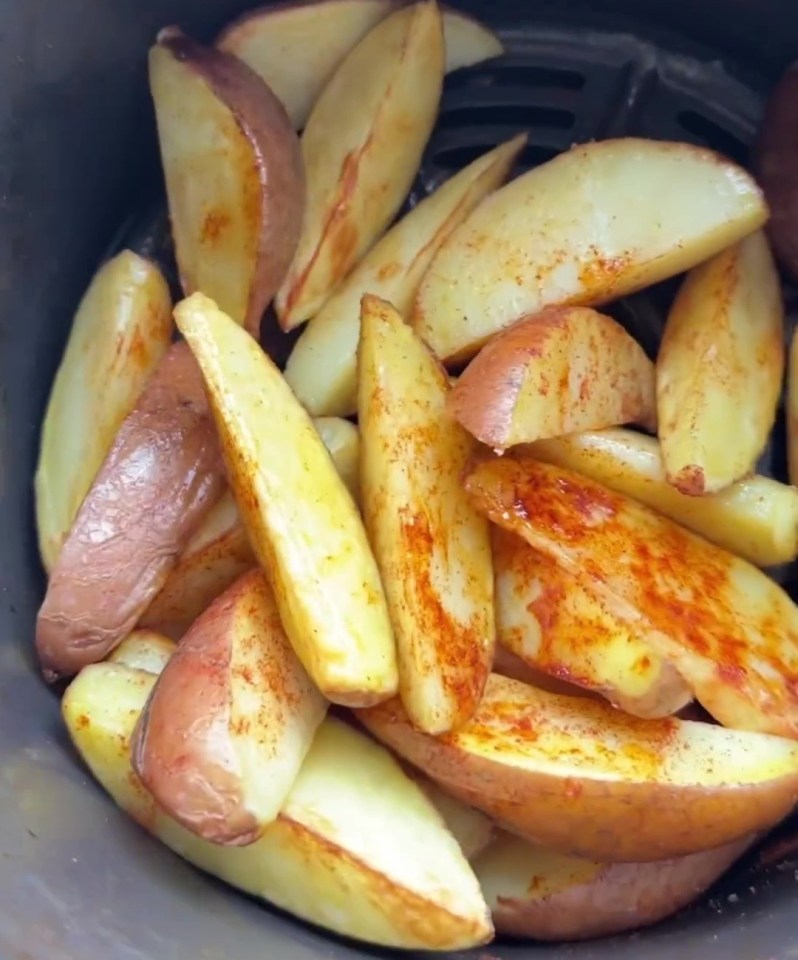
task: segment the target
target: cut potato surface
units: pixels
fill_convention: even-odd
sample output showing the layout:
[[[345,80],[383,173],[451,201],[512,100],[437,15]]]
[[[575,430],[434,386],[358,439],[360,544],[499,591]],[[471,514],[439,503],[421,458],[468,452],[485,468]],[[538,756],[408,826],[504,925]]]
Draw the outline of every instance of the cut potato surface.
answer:
[[[131,412],[144,385],[169,346],[172,329],[171,300],[167,285],[157,266],[127,249],[101,266],[83,296],[74,319],[68,343],[53,385],[42,429],[41,445],[35,480],[36,514],[40,551],[45,568],[51,571],[80,507],[125,417]]]
[[[477,439],[499,451],[514,445],[590,429],[597,429],[634,422],[655,429],[656,415],[654,367],[637,342],[614,320],[589,308],[574,307],[547,310],[519,322],[495,337],[476,357],[457,381],[449,400],[449,410]]]
[[[462,803],[442,790],[433,782],[414,771],[410,774],[433,804],[451,833],[457,841],[466,859],[471,862],[485,850],[496,836],[497,830],[492,821],[482,812]]]
[[[475,877],[432,804],[383,748],[341,722],[328,717],[321,726],[280,816],[255,843],[245,847],[224,847],[198,839],[157,808],[132,770],[129,758],[132,731],[157,678],[113,664],[98,664],[83,671],[70,686],[63,700],[63,712],[71,737],[95,777],[122,809],[184,859],[251,895],[263,898],[303,919],[343,935],[389,947],[444,950],[463,949],[488,941],[493,928]]]
[[[798,332],[794,332],[791,340],[789,358],[786,412],[788,466],[790,483],[794,486],[798,486]],[[788,516],[785,512],[784,523],[788,524]]]
[[[798,744],[780,737],[727,730],[718,726],[674,719],[642,720],[630,717],[596,700],[558,696],[492,673],[476,715],[458,731],[436,738],[414,729],[398,698],[357,713],[372,734],[463,802],[481,809],[513,832],[566,853],[607,861],[650,861],[684,855],[723,844],[774,825],[791,810],[798,796]]]
[[[334,702],[357,707],[395,694],[398,684],[395,646],[379,572],[356,507],[318,433],[276,367],[247,333],[239,328],[207,298],[197,294],[177,305],[175,321],[199,360],[219,434],[229,480],[256,555],[272,586],[286,631],[297,654],[321,692]]]
[[[584,586],[677,669],[692,688],[701,704],[719,721],[736,729],[755,730],[798,738],[798,610],[788,595],[759,569],[700,538],[653,511],[586,478],[525,456],[507,456],[475,464],[465,483],[475,502],[495,523],[523,537],[534,548],[581,578]]]
[[[580,145],[514,180],[486,200],[450,237],[438,252],[420,288],[412,316],[415,329],[442,359],[450,361],[471,357],[495,332],[550,305],[598,305],[683,271],[699,263],[762,226],[769,213],[758,186],[742,168],[712,152],[686,144],[628,138]]]
[[[142,629],[137,629],[127,636],[110,654],[106,661],[135,669],[159,675],[176,649],[176,644],[169,638],[152,630]]]

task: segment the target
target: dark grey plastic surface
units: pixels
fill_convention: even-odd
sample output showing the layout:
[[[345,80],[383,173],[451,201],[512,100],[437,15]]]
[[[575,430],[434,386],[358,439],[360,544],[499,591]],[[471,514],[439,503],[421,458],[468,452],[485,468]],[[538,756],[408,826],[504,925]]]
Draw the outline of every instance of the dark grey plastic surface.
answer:
[[[336,958],[385,955],[327,937],[233,893],[184,866],[124,818],[87,777],[62,734],[56,697],[40,682],[31,659],[32,626],[43,583],[33,534],[31,489],[39,422],[75,305],[99,258],[131,211],[151,195],[158,170],[144,72],[145,51],[158,26],[174,21],[203,38],[245,4],[189,0],[0,0],[0,458],[0,960],[227,960]],[[461,4],[502,28],[514,53],[500,78],[486,81],[484,72],[449,80],[443,120],[432,143],[423,178],[427,186],[471,149],[489,145],[517,128],[520,109],[540,149],[526,155],[531,164],[574,139],[629,131],[650,135],[707,138],[723,149],[744,151],[759,109],[759,95],[788,59],[798,54],[798,11],[793,0],[583,2],[490,2]],[[712,903],[644,934],[575,947],[491,946],[483,957],[649,958],[653,960],[785,960],[798,955],[798,886],[791,866],[767,875],[747,874],[717,893]],[[529,72],[530,65],[572,69],[586,80],[581,86]],[[654,330],[656,303],[632,306],[629,320]],[[606,112],[608,84],[617,86],[614,111]],[[688,105],[674,113],[676,94]]]

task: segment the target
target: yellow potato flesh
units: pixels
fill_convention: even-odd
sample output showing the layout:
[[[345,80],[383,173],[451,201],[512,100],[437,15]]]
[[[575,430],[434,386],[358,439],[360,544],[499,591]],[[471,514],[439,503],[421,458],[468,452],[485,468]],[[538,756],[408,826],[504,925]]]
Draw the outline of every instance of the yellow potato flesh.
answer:
[[[579,434],[538,442],[524,449],[534,458],[580,473],[665,515],[729,551],[761,567],[792,562],[798,555],[798,490],[764,476],[755,475],[739,481],[719,493],[698,498],[682,494],[667,482],[659,445],[656,439],[629,430],[611,429],[603,431]]]
[[[358,512],[316,429],[275,366],[252,338],[199,293],[177,305],[174,318],[195,354],[204,375],[230,481],[254,551],[272,585],[289,640],[319,689],[332,701],[352,706],[377,701],[395,692],[398,684],[395,647],[379,573]]]
[[[367,295],[363,301],[358,366],[361,443],[361,488],[366,526],[382,576],[397,643],[400,696],[417,727],[431,733],[445,733],[469,718],[478,704],[494,656],[493,576],[488,526],[462,488],[461,475],[474,449],[472,438],[445,412],[449,385],[442,367],[389,303]]]
[[[767,207],[753,179],[741,168],[711,152],[688,145],[628,138],[580,145],[520,177],[489,197],[449,238],[437,254],[421,286],[414,306],[413,325],[425,341],[445,361],[468,358],[498,330],[549,305],[598,305],[692,267],[762,226],[767,216]]]
[[[403,317],[407,315],[420,282],[436,251],[453,230],[476,206],[482,199],[505,180],[513,162],[527,139],[521,135],[479,158],[445,182],[441,187],[415,207],[378,242],[310,322],[295,346],[286,366],[285,377],[299,399],[311,413],[350,415],[357,410],[356,356],[359,333],[360,302],[364,294],[372,294],[390,302]]]
[[[683,284],[668,317],[656,364],[658,431],[668,481],[684,494],[695,495],[718,492],[752,471],[766,443],[775,418],[784,369],[784,314],[780,283],[766,237],[761,230],[692,271]]]
[[[459,844],[464,856],[471,862],[487,848],[496,835],[496,829],[492,821],[482,812],[462,803],[442,790],[433,782],[420,776],[416,781],[438,811],[447,827]]]
[[[168,287],[157,266],[129,251],[124,251],[100,267],[82,299],[75,316],[66,350],[55,378],[43,425],[39,459],[35,479],[36,513],[41,556],[46,569],[52,569],[76,515],[125,417],[131,412],[146,381],[169,346],[172,329],[171,300]]]
[[[790,345],[786,414],[787,426],[787,443],[789,478],[792,486],[798,486],[798,333],[794,333]]]
[[[116,664],[158,675],[171,657],[176,648],[176,644],[169,638],[153,630],[137,629],[130,634],[121,644],[114,649],[107,659],[107,662]]]
[[[248,847],[223,847],[198,839],[157,808],[131,769],[129,758],[131,733],[157,678],[150,674],[110,664],[99,664],[83,670],[64,695],[63,712],[71,737],[95,777],[122,809],[187,861],[254,896],[261,897],[303,919],[344,935],[391,947],[421,949],[463,949],[489,940],[493,930],[478,885],[459,849],[429,801],[383,749],[341,722],[328,717],[320,728],[280,816]]]

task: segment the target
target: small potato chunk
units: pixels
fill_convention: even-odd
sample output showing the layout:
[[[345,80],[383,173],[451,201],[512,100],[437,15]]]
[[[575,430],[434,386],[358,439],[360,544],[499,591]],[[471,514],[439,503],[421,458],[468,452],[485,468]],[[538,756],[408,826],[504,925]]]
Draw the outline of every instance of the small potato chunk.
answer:
[[[200,363],[219,434],[229,480],[256,556],[270,581],[288,637],[302,662],[321,692],[335,703],[357,707],[391,696],[398,688],[395,644],[379,574],[358,510],[312,422],[277,369],[255,341],[201,294],[195,294],[177,306],[174,318]]]
[[[615,320],[589,308],[553,308],[525,319],[492,339],[460,376],[450,396],[449,410],[476,438],[498,451],[518,444],[588,429],[599,429],[626,423],[638,423],[652,429],[656,427],[654,367],[639,345]]]
[[[174,27],[162,31],[150,54],[149,69],[177,261],[185,294],[200,290],[218,301],[222,309],[257,337],[263,313],[286,274],[300,236],[305,197],[304,173],[298,139],[281,104],[257,74],[234,56],[194,42]]]
[[[492,664],[495,639],[492,565],[487,521],[476,511],[462,487],[461,476],[474,448],[472,439],[447,413],[448,377],[438,362],[389,303],[367,295],[363,298],[358,359],[359,413],[362,449],[361,468],[364,520],[384,584],[397,643],[400,694],[414,725],[428,733],[443,734],[465,722],[475,711]]]
[[[134,627],[162,586],[185,546],[224,489],[223,468],[218,443],[198,367],[186,343],[173,344],[146,385],[133,411],[125,420],[77,516],[54,567],[37,621],[36,645],[44,676],[51,681],[77,672],[84,665],[104,658]]]
[[[701,851],[685,857],[642,863],[603,863],[565,855],[550,849],[528,843],[508,833],[502,833],[475,862],[475,869],[492,913],[497,932],[512,936],[548,941],[580,940],[633,930],[650,925],[682,909],[706,891],[752,844],[752,837],[747,837],[711,850]]]
[[[606,704],[582,697],[562,697],[492,673],[477,712],[469,722],[445,737],[432,737],[415,729],[398,698],[359,712],[357,717],[378,740],[426,774],[448,793],[488,814],[514,833],[563,853],[604,861],[644,861],[668,859],[732,842],[776,824],[792,809],[798,797],[798,743],[780,737],[728,730],[715,725],[672,718],[642,720],[628,716]]]
[[[310,322],[296,344],[286,366],[286,379],[302,403],[313,414],[354,414],[357,408],[356,360],[361,299],[366,294],[375,295],[391,303],[403,317],[407,317],[419,284],[436,251],[455,227],[493,190],[505,180],[516,157],[526,142],[526,136],[519,136],[483,155],[452,177],[410,211],[375,245]]]
[[[307,179],[307,202],[299,247],[275,303],[280,325],[287,331],[312,317],[390,223],[409,192],[437,114],[444,69],[444,46],[441,16],[435,0],[424,0],[393,12],[366,35],[339,66],[316,103],[304,131],[301,144]]]
[[[437,254],[418,292],[412,321],[419,334],[445,362],[470,358],[495,332],[550,305],[599,305],[692,267],[762,226],[769,214],[761,193],[751,176],[735,164],[710,151],[686,144],[628,138],[580,145],[521,176],[488,198],[448,239]]]
[[[51,571],[80,507],[125,417],[131,412],[145,384],[169,346],[172,331],[171,300],[167,284],[156,265],[126,250],[105,263],[96,273],[80,302],[61,364],[53,385],[42,429],[41,445],[35,480],[36,512],[41,557],[47,570]]]
[[[142,714],[133,739],[132,756],[134,769],[163,810],[197,836],[219,844],[244,845],[255,842],[267,824],[275,820],[292,787],[315,732],[327,711],[327,703],[311,682],[285,636],[273,596],[261,572],[253,570],[238,580],[196,620],[163,670]]]
[[[659,437],[668,481],[682,493],[694,496],[718,492],[752,471],[766,443],[776,415],[784,369],[784,315],[779,278],[764,234],[759,231],[689,273],[668,316],[656,366]]]
[[[160,674],[176,649],[176,644],[170,639],[154,631],[145,629],[138,629],[129,634],[112,652],[107,659],[110,663],[119,664],[133,669],[142,670],[156,675]]]
[[[667,482],[657,439],[630,430],[610,429],[599,432],[577,434],[536,443],[523,450],[536,459],[580,473],[667,516],[721,547],[759,566],[768,566],[792,562],[798,555],[798,489],[763,476],[756,475],[742,479],[719,493],[698,498],[682,494]],[[798,466],[792,481],[798,477]]]
[[[759,569],[700,538],[653,511],[582,476],[523,456],[508,455],[476,464],[464,481],[476,504],[496,524],[522,537],[535,549],[583,580],[581,584],[685,678],[701,704],[718,720],[729,727],[798,738],[798,609],[788,595]]]

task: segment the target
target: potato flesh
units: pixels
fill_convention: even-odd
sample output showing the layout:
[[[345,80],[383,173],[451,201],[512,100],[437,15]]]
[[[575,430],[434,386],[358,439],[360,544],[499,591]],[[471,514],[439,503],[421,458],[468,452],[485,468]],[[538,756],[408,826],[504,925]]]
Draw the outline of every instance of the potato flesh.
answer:
[[[547,306],[571,304],[598,305],[690,268],[762,226],[768,211],[757,186],[744,170],[712,153],[689,145],[628,138],[581,145],[514,180],[485,201],[449,238],[439,251],[419,291],[412,318],[415,329],[446,362],[470,357],[497,331]]]
[[[798,333],[793,333],[790,345],[786,413],[788,468],[790,483],[794,486],[798,486]],[[787,523],[786,515],[783,522]]]
[[[159,675],[176,649],[176,644],[169,638],[155,631],[144,629],[139,629],[130,633],[120,645],[114,649],[107,659],[107,662],[118,664],[132,669],[145,671],[152,674]]]
[[[545,440],[531,445],[524,450],[536,459],[580,473],[665,515],[721,547],[759,566],[766,566],[792,562],[798,555],[798,490],[764,476],[756,475],[741,480],[719,493],[698,498],[682,494],[667,482],[659,445],[656,439],[629,430],[611,429]]]
[[[315,683],[331,701],[348,705],[362,705],[394,694],[398,683],[395,646],[379,574],[357,509],[311,421],[275,367],[252,338],[221,313],[209,299],[197,294],[179,304],[175,313],[176,323],[193,349],[203,371],[228,470],[228,475],[256,556],[270,580],[289,639]]]
[[[668,317],[657,361],[657,405],[662,455],[668,479],[681,492],[691,496],[718,492],[751,472],[764,448],[775,419],[784,370],[784,311],[778,275],[764,234],[759,231],[688,273]]]
[[[643,506],[577,474],[522,456],[480,462],[465,481],[474,501],[495,523],[523,537],[530,545],[575,574],[584,574],[582,583],[680,672],[705,708],[720,722],[734,728],[798,737],[798,610],[784,591],[757,568],[711,544]]]
[[[456,174],[402,218],[369,252],[310,322],[295,346],[286,366],[285,378],[304,406],[315,415],[337,414],[350,415],[357,411],[357,350],[361,299],[367,293],[389,301],[403,317],[407,317],[419,284],[436,251],[452,231],[476,206],[483,198],[503,182],[516,156],[526,142],[526,136],[520,136],[490,151]]]
[[[67,346],[53,385],[42,429],[41,445],[35,480],[36,509],[40,551],[45,568],[51,570],[80,507],[125,417],[131,412],[143,387],[169,346],[172,329],[171,298],[166,283],[157,266],[126,249],[99,268],[84,295],[75,316]]]
[[[353,729],[328,717],[318,732],[283,812],[253,845],[238,848],[217,846],[194,836],[157,808],[131,769],[129,758],[131,733],[157,678],[149,674],[103,663],[83,671],[65,693],[62,709],[71,737],[92,772],[120,807],[184,859],[238,888],[340,934],[391,947],[423,949],[461,949],[484,942],[493,934],[487,910],[472,872],[432,806],[386,752]]]
[[[449,386],[444,370],[390,304],[367,295],[363,300],[358,374],[361,441],[361,483],[365,524],[382,576],[397,643],[400,695],[416,726],[430,733],[446,733],[469,718],[477,706],[492,663],[495,640],[492,568],[488,525],[471,504],[461,484],[461,475],[474,449],[469,435],[445,412]]]

